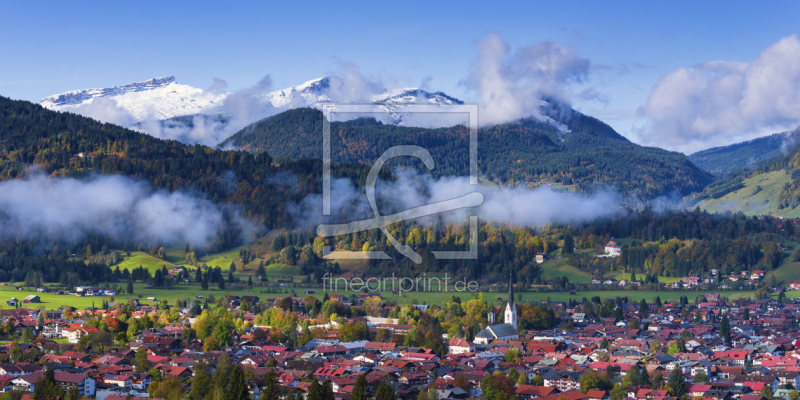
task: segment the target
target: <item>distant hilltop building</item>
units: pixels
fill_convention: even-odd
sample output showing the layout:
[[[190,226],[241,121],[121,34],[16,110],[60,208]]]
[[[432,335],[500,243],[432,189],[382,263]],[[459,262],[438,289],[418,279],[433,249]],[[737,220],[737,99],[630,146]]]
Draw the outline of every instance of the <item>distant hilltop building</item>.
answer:
[[[604,251],[606,255],[610,257],[614,257],[621,256],[621,249],[619,245],[615,242],[613,241],[609,241],[605,246]]]
[[[517,329],[517,309],[514,302],[513,285],[511,275],[509,277],[509,289],[508,296],[504,313],[504,323],[491,325],[479,332],[475,337],[474,342],[478,344],[487,344],[495,340],[507,340],[518,339],[519,335]],[[492,319],[488,322],[492,323],[494,319],[492,314]]]

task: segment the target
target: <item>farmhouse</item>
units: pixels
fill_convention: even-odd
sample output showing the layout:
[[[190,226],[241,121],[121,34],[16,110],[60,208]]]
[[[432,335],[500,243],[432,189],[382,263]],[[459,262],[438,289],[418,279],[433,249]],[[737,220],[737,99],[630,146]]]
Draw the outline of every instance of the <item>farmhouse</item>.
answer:
[[[606,255],[610,257],[614,257],[621,256],[621,248],[617,243],[613,241],[609,241],[605,246],[604,251]]]

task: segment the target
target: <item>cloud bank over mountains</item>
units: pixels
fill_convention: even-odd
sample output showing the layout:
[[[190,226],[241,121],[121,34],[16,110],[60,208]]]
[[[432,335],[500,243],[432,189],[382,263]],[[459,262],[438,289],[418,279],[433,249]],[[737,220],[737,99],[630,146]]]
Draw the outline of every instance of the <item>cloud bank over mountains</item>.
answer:
[[[55,178],[33,171],[28,178],[0,182],[0,237],[29,239],[42,236],[55,240],[74,240],[90,234],[101,234],[120,241],[131,240],[147,244],[173,245],[187,243],[197,247],[203,247],[211,244],[219,230],[226,225],[223,210],[207,200],[187,192],[168,192],[154,189],[147,183],[116,175],[91,177],[87,179]],[[242,224],[239,228],[250,228]]]
[[[49,108],[74,112],[104,121],[131,127],[160,138],[214,146],[249,124],[291,108],[316,107],[331,103],[384,103],[390,116],[382,122],[429,127],[437,126],[435,120],[402,116],[402,105],[412,103],[443,104],[475,103],[479,105],[479,122],[483,126],[516,121],[521,118],[532,117],[551,124],[563,131],[567,130],[558,110],[573,106],[572,102],[595,102],[608,105],[609,99],[590,79],[593,70],[601,71],[610,67],[594,64],[562,43],[545,41],[514,48],[497,33],[490,33],[475,42],[475,59],[465,70],[459,85],[469,94],[462,100],[429,88],[430,80],[422,81],[421,88],[399,88],[397,77],[370,75],[353,62],[339,61],[331,75],[275,91],[270,74],[244,89],[230,91],[225,79],[215,78],[206,90],[178,84],[172,76],[112,88],[75,91],[43,99],[42,104]],[[778,40],[751,61],[714,60],[677,68],[654,83],[644,104],[625,113],[636,121],[631,132],[639,143],[688,153],[795,128],[800,122],[800,43],[796,34]],[[439,126],[463,122],[448,119],[442,114]],[[67,104],[55,104],[52,99],[67,99]]]
[[[565,46],[554,42],[541,42],[512,51],[509,45],[495,32],[476,42],[478,55],[470,68],[469,76],[462,84],[477,94],[480,111],[480,119],[483,126],[508,122],[531,116],[544,121],[551,121],[550,117],[543,114],[541,109],[547,99],[569,104],[571,95],[569,89],[569,84],[583,82],[588,78],[590,67],[590,60],[578,56]]]
[[[249,124],[291,108],[306,107],[321,107],[328,103],[359,104],[369,103],[385,105],[388,117],[375,116],[381,121],[403,125],[429,127],[449,126],[464,122],[464,118],[453,119],[442,113],[437,119],[403,112],[403,104],[462,104],[463,100],[429,89],[430,80],[423,81],[420,88],[397,87],[398,78],[376,76],[363,72],[354,62],[337,62],[337,69],[328,76],[285,89],[274,90],[271,75],[266,75],[252,86],[231,92],[225,79],[214,78],[212,84],[205,90],[177,83],[174,77],[157,78],[111,88],[78,90],[48,97],[40,103],[50,109],[73,112],[103,121],[129,127],[163,139],[173,139],[192,144],[216,145]],[[561,106],[570,104],[570,84],[584,82],[589,75],[590,61],[575,54],[568,48],[555,42],[541,42],[513,50],[494,32],[476,42],[477,57],[460,83],[476,97],[467,101],[479,104],[481,126],[514,121],[524,117],[532,117],[564,127],[544,112],[543,107],[557,103]],[[584,99],[589,91],[583,90],[577,97]]]
[[[648,121],[639,134],[645,144],[661,146],[686,152],[693,152],[707,148],[755,138],[766,134],[789,130],[800,124],[800,41],[796,35],[791,35],[766,48],[759,56],[750,62],[730,61],[710,61],[694,66],[683,66],[661,78],[651,90],[646,103],[637,112]]]

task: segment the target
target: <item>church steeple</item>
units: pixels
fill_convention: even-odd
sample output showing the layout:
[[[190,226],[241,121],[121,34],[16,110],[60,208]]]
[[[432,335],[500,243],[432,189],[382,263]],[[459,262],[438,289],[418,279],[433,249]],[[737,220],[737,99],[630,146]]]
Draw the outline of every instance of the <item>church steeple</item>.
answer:
[[[512,308],[514,305],[513,286],[513,282],[512,275],[513,274],[509,273],[509,289],[507,301]]]
[[[514,303],[513,284],[512,276],[510,272],[509,277],[509,289],[507,301],[507,304],[504,315],[504,323],[512,325],[517,330],[517,311],[516,307]]]

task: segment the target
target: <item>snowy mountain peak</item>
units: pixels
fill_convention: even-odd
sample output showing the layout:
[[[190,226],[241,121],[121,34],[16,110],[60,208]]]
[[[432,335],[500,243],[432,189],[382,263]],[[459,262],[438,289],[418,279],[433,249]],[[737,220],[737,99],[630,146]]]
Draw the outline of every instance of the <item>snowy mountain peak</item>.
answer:
[[[261,101],[275,107],[316,106],[322,104],[334,102],[345,103],[372,103],[393,106],[416,103],[421,103],[445,105],[464,103],[460,100],[440,92],[429,92],[423,89],[415,88],[401,88],[389,90],[375,85],[352,84],[346,80],[336,76],[326,76],[305,82],[299,85],[276,91],[259,96]]]
[[[68,111],[127,126],[137,121],[170,119],[178,116],[198,114],[221,102],[227,95],[216,95],[206,91],[186,85],[178,84],[174,76],[167,76],[113,87],[77,90],[44,98],[40,103],[43,107],[58,111]],[[113,115],[113,118],[102,118],[103,114]]]
[[[51,108],[69,105],[75,105],[97,97],[109,97],[131,92],[138,92],[163,87],[176,82],[175,76],[167,76],[123,85],[105,88],[100,88],[86,89],[71,91],[47,97],[41,100],[41,104],[47,108]]]
[[[177,83],[175,77],[169,76],[114,87],[77,90],[55,95],[42,99],[41,105],[51,110],[72,112],[100,120],[136,129],[161,138],[170,138],[192,143],[215,145],[240,129],[259,120],[288,109],[302,107],[322,107],[327,104],[335,103],[378,104],[387,112],[382,122],[403,125],[413,124],[405,106],[409,104],[431,104],[440,105],[463,104],[462,101],[441,92],[431,92],[417,88],[403,88],[388,90],[380,83],[352,77],[325,76],[283,89],[266,93],[250,88],[235,92],[216,94],[194,87]]]
[[[418,88],[403,88],[386,91],[387,92],[373,96],[371,100],[375,103],[383,104],[396,103],[394,104],[424,103],[437,104],[441,105],[464,104],[464,102],[456,98],[449,96],[442,92],[431,92]]]

